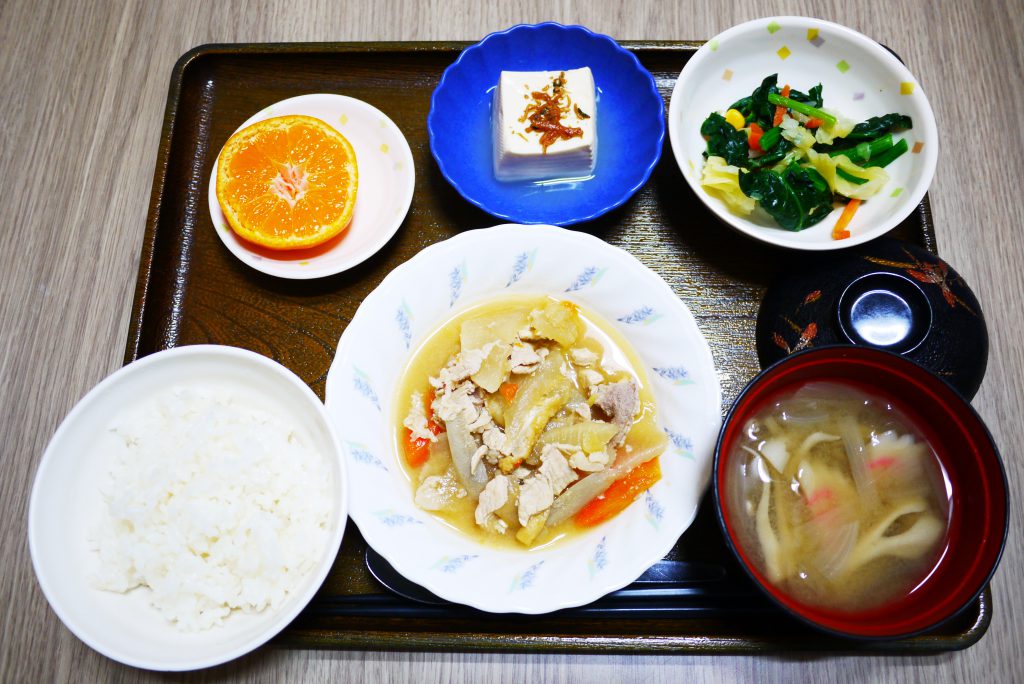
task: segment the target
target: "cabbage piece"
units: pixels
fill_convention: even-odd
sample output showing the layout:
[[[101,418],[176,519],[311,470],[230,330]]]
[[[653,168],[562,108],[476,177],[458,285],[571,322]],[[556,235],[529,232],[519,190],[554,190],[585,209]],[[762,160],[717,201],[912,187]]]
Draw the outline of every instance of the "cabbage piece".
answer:
[[[510,444],[511,459],[501,459],[502,472],[511,472],[530,452],[535,441],[548,422],[577,392],[576,388],[562,372],[562,366],[568,362],[560,352],[552,352],[546,356],[537,369],[522,381],[506,415],[506,434]]]
[[[827,154],[820,154],[812,150],[807,150],[807,162],[824,177],[833,191],[849,198],[864,200],[876,195],[889,182],[889,176],[882,167],[861,167],[851,161],[844,154],[832,158]],[[864,184],[856,184],[837,175],[836,169],[841,169],[850,175],[867,180]]]
[[[702,168],[701,186],[708,194],[722,201],[732,213],[741,216],[749,216],[756,207],[756,202],[742,192],[739,186],[738,177],[739,171],[738,167],[728,165],[722,157],[710,156]]]
[[[552,340],[565,347],[571,347],[584,332],[584,325],[578,314],[578,308],[572,302],[551,300],[544,307],[533,310],[529,316],[529,323],[539,338]]]
[[[545,529],[545,524],[549,516],[550,508],[532,516],[529,520],[526,525],[520,528],[515,535],[517,540],[526,546],[531,546],[534,542],[539,534]]]
[[[805,128],[796,120],[786,115],[779,127],[783,130],[781,134],[783,138],[791,142],[798,150],[805,151],[810,149],[815,144],[815,137],[809,130]]]
[[[511,370],[510,356],[511,346],[503,342],[496,342],[491,345],[477,372],[471,375],[473,382],[488,392],[493,393],[497,391],[502,384],[508,380]]]
[[[460,329],[460,344],[462,350],[479,349],[490,343],[495,342],[511,345],[517,338],[518,331],[525,326],[527,314],[522,311],[504,311],[484,315],[469,319],[463,322]]]
[[[588,453],[598,452],[604,450],[608,443],[616,434],[618,430],[617,426],[606,422],[590,420],[547,430],[541,434],[537,443],[538,447],[548,444],[566,444],[575,446]]]
[[[830,125],[825,121],[815,131],[814,135],[816,142],[828,145],[833,143],[836,138],[842,138],[847,136],[853,129],[855,124],[852,120],[848,119],[837,112],[824,108],[821,110],[832,115],[836,118],[836,124]]]

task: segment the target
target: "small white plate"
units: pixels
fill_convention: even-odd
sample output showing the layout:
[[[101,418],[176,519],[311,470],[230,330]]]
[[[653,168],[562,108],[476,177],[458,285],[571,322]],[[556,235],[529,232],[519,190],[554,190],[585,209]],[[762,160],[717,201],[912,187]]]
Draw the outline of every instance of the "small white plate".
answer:
[[[131,666],[155,670],[178,671],[208,667],[232,660],[259,647],[287,626],[310,601],[335,561],[347,520],[348,480],[338,438],[326,417],[323,404],[300,378],[283,366],[254,352],[226,346],[194,345],[157,352],[116,371],[87,393],[66,417],[50,441],[37,470],[29,506],[28,533],[30,553],[39,584],[55,613],[78,638],[103,655]],[[171,387],[210,388],[241,394],[284,417],[329,460],[334,496],[325,549],[295,593],[288,595],[278,607],[256,614],[236,613],[208,630],[188,632],[179,629],[148,602],[149,589],[141,587],[123,594],[97,589],[90,579],[99,559],[87,540],[107,511],[100,493],[111,466],[110,425],[122,411]]]
[[[505,225],[466,232],[427,248],[391,272],[364,301],[343,334],[326,382],[326,409],[342,440],[352,479],[350,514],[368,543],[407,578],[446,599],[490,612],[544,613],[591,602],[626,585],[667,554],[692,521],[710,476],[714,443],[721,420],[721,392],[710,349],[690,311],[661,278],[628,253],[588,234],[550,226]],[[613,520],[546,548],[508,550],[482,545],[414,505],[412,487],[394,443],[396,387],[412,353],[427,336],[465,307],[507,294],[546,294],[578,303],[599,316],[629,341],[643,365],[657,405],[658,421],[671,441],[661,459],[662,480]]]
[[[802,250],[834,250],[855,246],[884,234],[906,219],[922,200],[932,180],[936,166],[939,146],[935,119],[926,95],[909,70],[889,51],[866,36],[837,24],[805,17],[780,17],[755,20],[730,28],[701,46],[682,69],[671,96],[668,118],[671,146],[681,172],[696,195],[717,217],[740,232],[767,243]],[[885,168],[891,179],[879,194],[862,204],[850,225],[851,238],[832,240],[831,231],[842,210],[837,208],[820,223],[799,232],[786,231],[760,210],[747,218],[732,214],[721,200],[709,196],[700,184],[706,142],[700,134],[700,126],[712,111],[724,112],[735,101],[751,94],[764,78],[778,72],[779,82],[804,92],[821,82],[825,106],[856,122],[895,111],[912,116],[913,128],[896,136],[906,138],[911,150]]]
[[[288,279],[309,279],[329,276],[356,266],[380,250],[400,227],[410,207],[414,188],[415,172],[412,154],[406,138],[394,122],[378,109],[358,99],[336,94],[309,94],[277,102],[248,119],[237,130],[272,117],[302,114],[320,119],[343,134],[355,150],[359,179],[356,203],[351,224],[341,235],[320,246],[306,250],[276,251],[261,248],[239,238],[229,226],[219,205],[216,194],[217,162],[213,165],[208,194],[211,217],[217,234],[228,250],[250,267],[267,274]]]

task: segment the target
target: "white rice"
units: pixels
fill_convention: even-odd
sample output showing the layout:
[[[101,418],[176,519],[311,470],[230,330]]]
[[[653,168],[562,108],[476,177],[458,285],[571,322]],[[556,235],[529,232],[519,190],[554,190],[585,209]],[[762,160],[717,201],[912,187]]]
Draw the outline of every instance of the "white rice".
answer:
[[[296,591],[324,554],[329,534],[333,480],[329,462],[293,424],[240,395],[210,388],[173,388],[118,417],[112,428],[117,440],[108,483],[102,493],[109,512],[96,531],[94,541],[99,560],[93,582],[98,588],[120,592],[148,586],[152,605],[184,631],[208,630],[236,611],[254,613],[278,606]]]

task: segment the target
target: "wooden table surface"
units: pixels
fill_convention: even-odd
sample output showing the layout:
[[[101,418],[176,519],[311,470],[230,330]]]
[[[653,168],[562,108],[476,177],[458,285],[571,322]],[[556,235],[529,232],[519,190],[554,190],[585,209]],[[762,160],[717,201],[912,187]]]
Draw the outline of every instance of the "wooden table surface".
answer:
[[[1024,679],[1024,555],[1020,491],[1024,472],[1015,441],[1022,416],[1024,348],[1017,337],[1024,322],[1022,218],[1017,206],[1024,169],[1024,139],[1019,113],[1024,111],[1024,5],[1020,0],[792,2],[634,1],[626,3],[419,1],[146,2],[79,0],[0,0],[0,187],[7,187],[0,202],[0,549],[0,681],[133,681],[155,677],[110,661],[87,648],[62,625],[43,598],[31,568],[26,535],[27,502],[36,467],[52,432],[78,399],[121,364],[170,73],[176,58],[191,47],[208,42],[411,40],[472,40],[516,23],[549,20],[581,24],[621,39],[701,39],[756,16],[806,14],[836,21],[874,37],[900,54],[929,94],[943,137],[939,165],[930,193],[940,254],[955,266],[976,291],[987,316],[991,338],[988,373],[974,403],[1002,449],[1011,488],[1011,527],[1007,549],[993,583],[995,614],[987,636],[967,651],[924,657],[780,656],[752,657],[587,656],[297,651],[268,648],[199,677],[273,681],[321,678],[342,681],[638,681],[651,682],[742,680],[791,681],[1019,681]]]

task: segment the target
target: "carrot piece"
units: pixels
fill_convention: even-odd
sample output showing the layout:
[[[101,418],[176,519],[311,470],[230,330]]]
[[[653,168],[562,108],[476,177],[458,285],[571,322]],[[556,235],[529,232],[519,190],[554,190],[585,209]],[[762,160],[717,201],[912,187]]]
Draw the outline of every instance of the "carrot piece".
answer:
[[[411,430],[405,428],[405,452],[407,461],[410,466],[415,468],[423,465],[429,459],[430,453],[430,440],[423,438],[413,438]]]
[[[760,140],[764,132],[762,128],[755,122],[750,124],[750,131],[748,137],[748,142],[750,149],[759,152],[764,152],[760,145]]]
[[[782,123],[786,108],[777,104],[773,121],[773,127],[777,127]],[[780,93],[782,97],[789,97],[791,90],[790,85],[786,84]]]
[[[850,237],[850,233],[846,228],[849,224],[861,203],[861,200],[855,199],[851,199],[846,206],[834,227],[832,233],[833,240],[844,239]]]
[[[518,388],[518,383],[506,382],[500,386],[498,391],[507,402],[512,402],[512,401],[516,395]]]
[[[626,475],[613,483],[603,494],[586,504],[576,515],[574,519],[578,526],[593,526],[612,518],[630,505],[644,492],[661,479],[660,458],[656,457],[637,466]]]
[[[820,119],[812,117],[808,119],[808,121],[804,124],[806,128],[810,129],[814,129],[820,127],[824,122]]]

